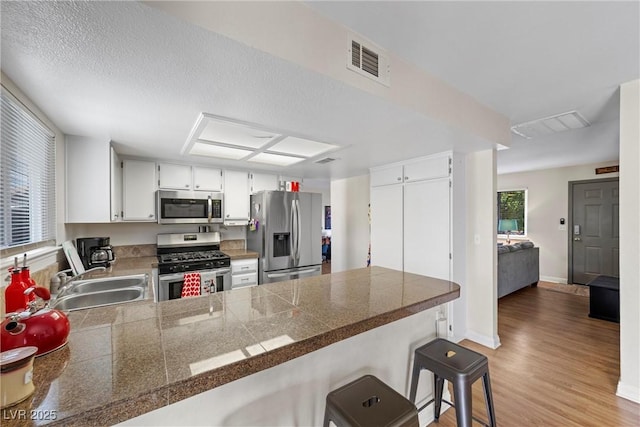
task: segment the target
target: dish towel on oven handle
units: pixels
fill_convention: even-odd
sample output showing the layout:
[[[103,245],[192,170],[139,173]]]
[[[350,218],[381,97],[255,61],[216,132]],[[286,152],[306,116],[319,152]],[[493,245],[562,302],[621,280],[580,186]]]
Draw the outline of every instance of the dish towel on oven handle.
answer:
[[[201,281],[200,273],[185,273],[183,277],[183,285],[181,295],[182,298],[188,297],[199,296],[201,295],[200,281]]]
[[[201,295],[208,295],[216,292],[217,285],[216,280],[217,272],[201,272]]]

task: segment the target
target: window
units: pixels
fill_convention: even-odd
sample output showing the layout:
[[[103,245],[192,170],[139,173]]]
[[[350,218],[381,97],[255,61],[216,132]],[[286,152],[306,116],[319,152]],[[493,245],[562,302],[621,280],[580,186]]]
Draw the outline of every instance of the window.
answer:
[[[526,236],[526,224],[527,190],[513,190],[511,191],[502,191],[497,193],[497,204],[498,220],[496,225],[498,235],[517,235]]]
[[[0,98],[1,115],[0,125],[0,249],[13,247],[55,239],[55,142],[53,133],[43,125],[17,100],[2,87]]]

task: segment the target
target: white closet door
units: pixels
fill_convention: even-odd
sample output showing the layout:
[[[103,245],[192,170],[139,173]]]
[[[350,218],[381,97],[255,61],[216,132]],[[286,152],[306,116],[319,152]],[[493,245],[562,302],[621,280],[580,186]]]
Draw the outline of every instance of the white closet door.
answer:
[[[404,271],[443,279],[450,280],[450,194],[449,179],[442,179],[416,182],[405,185],[404,192]]]
[[[371,188],[370,198],[371,204],[371,265],[399,270],[403,270],[403,232],[402,215],[403,193],[402,185],[391,185],[389,186],[375,187]]]

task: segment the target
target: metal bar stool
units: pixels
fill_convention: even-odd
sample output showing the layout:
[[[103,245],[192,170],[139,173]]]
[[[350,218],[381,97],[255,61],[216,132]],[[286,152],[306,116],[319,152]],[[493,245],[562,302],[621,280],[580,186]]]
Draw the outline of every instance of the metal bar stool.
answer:
[[[331,420],[338,426],[386,426],[419,427],[418,418],[418,412],[415,405],[373,375],[366,375],[327,394],[323,427],[328,427]]]
[[[422,346],[415,350],[410,396],[410,401],[415,402],[417,388],[420,371],[425,368],[434,374],[434,398],[418,410],[421,410],[434,401],[434,417],[437,422],[440,414],[444,383],[444,379],[453,383],[455,406],[457,425],[463,427],[471,427],[473,418],[482,423],[482,421],[472,417],[472,384],[482,376],[486,407],[490,427],[496,427],[496,422],[492,396],[490,382],[488,360],[485,356],[444,339],[438,338]]]

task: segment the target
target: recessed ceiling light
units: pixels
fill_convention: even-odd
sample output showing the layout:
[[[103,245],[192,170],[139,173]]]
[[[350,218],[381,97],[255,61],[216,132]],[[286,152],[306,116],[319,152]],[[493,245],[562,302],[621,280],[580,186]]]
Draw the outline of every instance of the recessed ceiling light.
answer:
[[[253,152],[250,150],[241,149],[205,143],[196,142],[190,150],[190,155],[195,155],[237,160],[246,157]]]
[[[269,132],[253,128],[249,126],[207,118],[207,123],[198,138],[200,140],[223,143],[237,146],[255,149],[262,147],[281,135],[273,132]]]
[[[337,146],[325,143],[310,140],[296,137],[288,136],[267,149],[268,151],[286,154],[295,155],[306,157],[313,157],[328,151],[338,148]]]
[[[247,160],[251,162],[263,163],[272,165],[283,166],[288,166],[305,160],[304,158],[287,156],[278,154],[264,153],[260,153]]]

